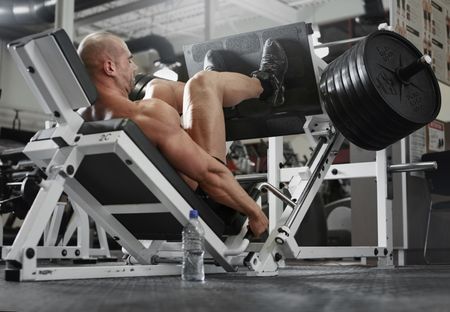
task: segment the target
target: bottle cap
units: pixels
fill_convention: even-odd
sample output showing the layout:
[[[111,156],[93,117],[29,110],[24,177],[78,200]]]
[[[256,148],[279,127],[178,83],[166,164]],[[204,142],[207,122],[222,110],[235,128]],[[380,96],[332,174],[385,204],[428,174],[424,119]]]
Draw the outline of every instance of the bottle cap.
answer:
[[[194,219],[198,218],[199,215],[197,210],[191,210],[189,214],[189,218],[191,219],[196,218]]]

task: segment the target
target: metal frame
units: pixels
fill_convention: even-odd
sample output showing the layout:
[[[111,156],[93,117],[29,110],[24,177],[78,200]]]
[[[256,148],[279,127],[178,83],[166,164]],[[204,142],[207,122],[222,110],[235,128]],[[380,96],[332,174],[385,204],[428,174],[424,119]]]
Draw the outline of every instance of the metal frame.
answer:
[[[55,271],[63,279],[66,268],[46,268],[42,270],[37,267],[37,260],[42,254],[38,252],[37,244],[47,224],[51,218],[56,203],[63,191],[68,195],[75,207],[83,209],[97,224],[103,228],[113,237],[140,263],[149,265],[148,269],[137,270],[145,275],[164,274],[159,268],[152,270],[152,257],[157,255],[157,250],[151,253],[119,222],[112,215],[111,208],[102,205],[73,178],[76,171],[84,156],[94,154],[115,152],[123,161],[132,160],[130,168],[161,202],[166,210],[172,213],[182,225],[188,222],[188,215],[191,208],[170,183],[145,156],[123,131],[115,131],[105,136],[104,133],[82,136],[76,146],[56,149],[54,158],[59,158],[58,163],[50,162],[50,167],[56,168],[53,173],[43,184],[28,214],[6,259],[10,264],[21,263],[20,280],[30,280],[53,279],[55,275],[47,273]],[[229,261],[237,249],[240,254],[245,233],[245,226],[238,239],[235,238],[222,242],[208,225],[201,220],[203,226],[205,230],[205,244],[207,250],[222,267],[221,271],[235,271],[235,266]],[[42,153],[40,149],[42,142],[30,142],[25,150],[27,155],[30,159],[38,161]],[[79,248],[65,248],[67,258],[80,258],[83,254]],[[112,276],[99,269],[97,276],[93,270],[87,276],[78,272],[78,277],[111,277],[116,275],[112,269]],[[68,174],[65,169],[70,165],[76,168],[72,174]],[[170,275],[179,273],[179,268],[165,272]],[[70,274],[74,268],[67,268],[67,278],[73,278]],[[162,205],[156,205],[155,213],[161,211]],[[29,266],[36,269],[27,270],[24,266]],[[53,226],[49,226],[51,234]],[[60,158],[61,153],[66,156]]]
[[[3,234],[4,222],[3,217],[0,213],[0,261],[4,259],[5,246],[4,245]],[[6,253],[5,254],[6,256]]]
[[[106,232],[101,228],[97,226],[97,230],[99,238],[99,248],[90,248],[90,243],[89,238],[90,228],[87,215],[81,210],[74,209],[74,213],[64,234],[63,240],[57,242],[64,209],[67,203],[63,202],[58,202],[43,232],[43,245],[35,247],[39,258],[52,259],[65,259],[70,254],[76,254],[76,259],[95,259],[92,257],[101,258],[112,258],[106,236]],[[12,246],[3,245],[3,238],[0,242],[0,260],[5,260]],[[77,246],[68,246],[69,241],[73,236],[77,232]],[[3,227],[1,224],[0,229],[0,239],[3,235]],[[0,214],[0,222],[3,220]]]
[[[344,138],[333,126],[326,116],[309,116],[304,127],[306,134],[316,147],[309,162],[306,166],[297,168],[281,168],[273,165],[283,162],[282,156],[277,153],[282,137],[275,138],[270,141],[268,155],[272,155],[267,177],[274,185],[278,185],[282,182],[287,182],[291,198],[287,198],[269,183],[260,183],[260,189],[265,188],[269,191],[269,200],[277,202],[278,206],[269,205],[269,215],[281,214],[281,217],[276,219],[276,226],[271,230],[268,238],[264,244],[250,244],[248,251],[255,252],[246,262],[252,272],[248,274],[260,276],[275,275],[285,259],[349,258],[359,257],[363,263],[369,258],[377,258],[380,266],[393,267],[392,248],[392,201],[388,194],[388,172],[416,169],[422,165],[417,166],[413,165],[388,166],[385,150],[377,152],[377,161],[358,164],[332,165],[333,159],[339,150]],[[315,196],[324,179],[358,178],[363,177],[376,177],[377,184],[378,246],[326,247],[307,247],[299,246],[294,237]],[[285,210],[278,210],[283,201],[286,205]]]

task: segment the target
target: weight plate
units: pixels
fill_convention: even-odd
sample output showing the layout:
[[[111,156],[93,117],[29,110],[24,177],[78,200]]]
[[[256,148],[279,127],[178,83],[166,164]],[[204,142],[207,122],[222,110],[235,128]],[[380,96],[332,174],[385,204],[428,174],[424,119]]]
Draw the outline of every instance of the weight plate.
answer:
[[[320,85],[323,98],[327,99],[325,108],[331,119],[337,128],[342,132],[344,136],[359,147],[371,150],[376,150],[384,148],[393,142],[393,139],[380,142],[378,136],[377,125],[372,124],[372,127],[366,127],[360,122],[361,118],[352,107],[346,108],[340,103],[343,101],[349,101],[346,93],[338,93],[335,86],[336,81],[334,75],[339,66],[341,71],[343,67],[348,61],[350,52],[342,55],[328,66],[322,76]],[[353,122],[357,120],[358,126]]]
[[[384,132],[394,136],[395,141],[403,137],[409,133],[411,128],[411,124],[397,114],[388,106],[383,102],[382,98],[377,95],[373,86],[371,88],[363,85],[363,81],[367,79],[367,75],[364,69],[364,64],[361,64],[362,57],[358,59],[358,53],[361,55],[360,49],[362,44],[352,51],[349,66],[350,76],[356,92],[360,98],[364,101],[367,110],[371,111],[375,115],[379,116],[380,126],[387,128]]]
[[[385,116],[388,116],[393,119],[397,121],[397,127],[399,126],[406,131],[410,129],[414,125],[410,121],[406,119],[401,116],[386,103],[379,93],[376,86],[373,83],[368,74],[364,56],[365,50],[365,41],[359,47],[358,45],[358,50],[355,55],[356,65],[358,72],[361,84],[363,88],[368,94],[375,104],[383,111]]]
[[[428,123],[435,119],[440,109],[440,93],[438,84],[432,69],[428,66],[410,79],[408,84],[403,83],[398,77],[396,73],[398,69],[406,66],[418,60],[422,55],[418,49],[411,43],[400,35],[390,31],[379,31],[370,35],[365,39],[363,56],[368,76],[371,82],[375,87],[379,95],[389,107],[402,117],[419,127]]]
[[[370,146],[370,149],[376,148],[380,145],[377,136],[373,135],[372,128],[365,117],[365,113],[361,111],[360,102],[352,98],[345,88],[342,74],[344,70],[346,58],[343,54],[338,60],[333,71],[334,82],[338,96],[337,99],[340,104],[339,109],[336,109],[337,113],[346,117],[345,127],[354,134],[358,141],[365,142],[366,146]],[[348,137],[349,141],[354,141],[356,139]]]
[[[350,71],[351,53],[342,59],[341,66],[341,73],[342,83],[349,100],[348,107],[349,110],[353,109],[357,115],[355,117],[352,121],[354,125],[358,127],[359,133],[363,136],[361,139],[372,145],[374,150],[383,148],[387,145],[391,144],[392,140],[392,136],[382,130],[380,126],[383,122],[379,114],[377,114],[368,107],[364,98],[358,96],[356,92],[355,87],[350,77]]]
[[[404,137],[421,127],[435,118],[440,108],[440,96],[439,87],[431,68],[427,67],[406,81],[399,78],[398,69],[403,68],[421,57],[420,52],[408,41],[397,34],[384,31],[379,31],[369,36],[347,51],[329,65],[321,76],[320,85],[320,90],[325,109],[335,125],[351,142],[365,149],[377,150],[382,149]],[[429,98],[430,102],[425,101]]]
[[[330,118],[333,122],[336,128],[348,139],[353,143],[363,148],[368,149],[371,147],[361,140],[360,140],[356,134],[352,129],[347,127],[347,125],[351,119],[348,115],[343,116],[337,112],[343,109],[342,108],[338,100],[338,96],[334,82],[333,70],[339,61],[339,58],[328,65],[321,77],[321,91],[325,104],[325,108]]]
[[[392,143],[404,137],[423,126],[425,124],[417,124],[400,115],[388,105],[378,92],[376,85],[373,84],[367,72],[366,65],[364,61],[364,51],[365,45],[364,43],[358,47],[358,51],[356,53],[356,59],[359,77],[359,81],[362,83],[363,87],[362,89],[369,94],[375,104],[384,111],[383,115],[386,119],[382,126],[386,132],[394,133],[398,133],[398,134]]]
[[[135,81],[133,89],[131,91],[128,96],[131,101],[135,101],[140,100],[145,96],[145,89],[147,84],[154,78],[153,75],[149,74],[137,74],[135,77]]]

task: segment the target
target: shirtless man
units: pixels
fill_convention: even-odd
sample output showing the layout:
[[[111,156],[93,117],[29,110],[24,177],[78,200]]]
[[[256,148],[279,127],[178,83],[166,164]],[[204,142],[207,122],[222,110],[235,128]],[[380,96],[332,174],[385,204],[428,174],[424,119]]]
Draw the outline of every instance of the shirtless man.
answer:
[[[149,87],[145,99],[133,102],[127,98],[133,87],[136,68],[129,49],[123,40],[113,34],[101,32],[89,35],[80,44],[78,52],[86,67],[88,72],[98,91],[98,97],[94,105],[80,112],[85,120],[101,120],[115,118],[128,118],[136,123],[143,132],[182,176],[193,190],[199,187],[217,202],[239,211],[248,217],[250,230],[257,238],[268,228],[268,220],[261,209],[241,187],[224,164],[226,158],[223,107],[229,107],[251,98],[263,98],[272,101],[274,105],[282,101],[281,88],[287,65],[287,58],[281,46],[275,41],[268,40],[265,44],[262,63],[259,70],[250,77],[238,73],[220,72],[222,59],[218,53],[208,52],[205,61],[206,70],[198,73],[185,84],[178,82],[164,82],[156,79]],[[180,126],[180,112],[183,118],[183,127]]]

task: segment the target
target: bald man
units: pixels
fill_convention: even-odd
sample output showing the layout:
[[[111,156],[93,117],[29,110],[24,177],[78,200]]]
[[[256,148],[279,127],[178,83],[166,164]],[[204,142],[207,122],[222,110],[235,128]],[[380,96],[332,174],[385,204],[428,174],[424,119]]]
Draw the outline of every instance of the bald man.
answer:
[[[208,53],[205,63],[209,70],[199,72],[186,83],[155,80],[147,89],[145,99],[133,102],[127,98],[134,85],[134,75],[137,68],[133,61],[133,57],[124,41],[113,34],[103,32],[89,35],[80,44],[78,52],[98,92],[98,97],[94,105],[80,112],[86,121],[116,118],[127,118],[135,122],[149,139],[161,152],[193,190],[200,188],[214,200],[219,203],[239,211],[247,216],[250,229],[257,238],[268,228],[268,219],[259,207],[238,183],[225,165],[226,158],[223,107],[229,107],[251,98],[263,98],[277,105],[282,101],[282,83],[287,67],[286,55],[277,42],[269,40],[266,42],[260,69],[250,77],[237,73],[219,72],[222,61],[218,53]],[[180,112],[184,118],[180,126]]]

